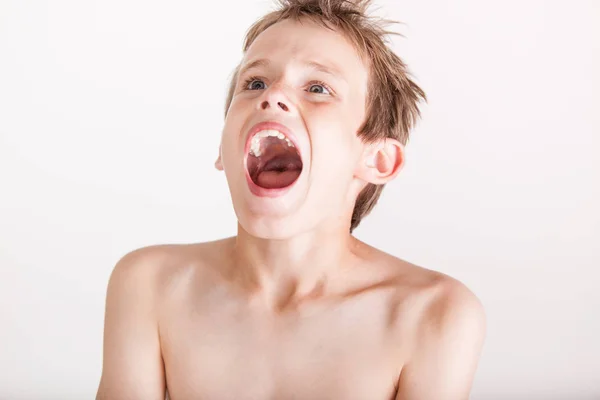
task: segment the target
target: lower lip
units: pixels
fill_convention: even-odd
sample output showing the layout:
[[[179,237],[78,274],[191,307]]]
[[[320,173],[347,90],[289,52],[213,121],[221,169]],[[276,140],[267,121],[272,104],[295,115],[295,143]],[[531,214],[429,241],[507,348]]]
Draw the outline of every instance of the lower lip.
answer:
[[[298,181],[301,178],[299,177],[290,185],[284,188],[274,189],[269,189],[261,187],[255,184],[251,178],[246,168],[244,168],[245,172],[246,179],[250,190],[255,196],[261,197],[265,197],[274,198],[282,196],[288,192]]]

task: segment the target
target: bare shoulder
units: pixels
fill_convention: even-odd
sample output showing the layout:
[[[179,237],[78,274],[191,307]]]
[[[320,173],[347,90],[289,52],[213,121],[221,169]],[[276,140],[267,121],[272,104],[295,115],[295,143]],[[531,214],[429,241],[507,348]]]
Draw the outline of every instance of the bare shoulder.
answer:
[[[416,265],[367,245],[368,258],[373,261],[371,265],[380,277],[395,294],[392,303],[398,323],[411,331],[414,351],[420,351],[428,346],[451,346],[454,340],[469,341],[475,351],[482,346],[486,330],[486,317],[483,305],[477,296],[465,284],[454,278],[441,272]]]
[[[136,286],[143,286],[155,293],[161,292],[168,287],[193,274],[197,274],[207,270],[209,266],[217,263],[223,247],[230,239],[222,239],[217,241],[183,244],[163,244],[151,245],[135,249],[122,256],[115,266],[111,275],[111,281],[127,281],[136,282]]]
[[[465,284],[450,276],[435,270],[419,266],[379,250],[372,249],[375,255],[377,269],[383,271],[383,275],[388,276],[398,291],[403,294],[402,298],[420,311],[421,316],[420,320],[423,324],[434,323],[440,323],[444,324],[466,319],[474,322],[481,323],[485,321],[484,309],[479,299]]]
[[[158,273],[160,267],[167,258],[174,245],[152,245],[129,251],[120,258],[113,269],[111,278],[115,276],[125,278],[130,277],[138,277],[138,275],[149,276]]]
[[[483,305],[476,295],[459,280],[437,271],[418,266],[380,251],[377,255],[377,270],[383,269],[391,278],[395,292],[399,294],[396,303],[399,325],[409,326],[410,336],[408,342],[406,336],[399,337],[399,343],[408,347],[407,355],[402,364],[402,370],[398,383],[398,398],[409,399],[467,399],[472,384],[485,338],[486,330],[486,319]]]
[[[393,294],[390,304],[394,321],[391,325],[397,339],[396,345],[403,350],[399,365],[400,372],[397,384],[397,398],[426,400],[441,399],[467,399],[469,394],[485,338],[486,328],[486,319],[484,309],[478,297],[463,283],[452,277],[437,271],[416,265],[366,245],[363,253],[369,261],[368,265],[377,275],[376,280],[392,290],[386,292]]]
[[[165,272],[178,250],[178,245],[153,245],[131,250],[120,258],[114,267],[110,276],[109,287],[124,285],[130,289],[134,288],[155,294],[161,281],[161,277]]]
[[[109,280],[106,296],[102,372],[96,399],[123,399],[128,398],[165,399],[165,375],[160,343],[158,310],[163,301],[159,291],[164,287],[165,278],[177,275],[181,261],[185,259],[186,246],[176,245],[154,245],[130,251],[120,258],[112,270]]]
[[[483,335],[485,331],[485,312],[482,304],[478,297],[462,282],[444,273],[413,265],[408,268],[416,281],[422,282],[422,286],[418,286],[413,295],[419,298],[423,307],[419,326],[420,332],[439,336],[455,334],[472,334],[474,340]]]

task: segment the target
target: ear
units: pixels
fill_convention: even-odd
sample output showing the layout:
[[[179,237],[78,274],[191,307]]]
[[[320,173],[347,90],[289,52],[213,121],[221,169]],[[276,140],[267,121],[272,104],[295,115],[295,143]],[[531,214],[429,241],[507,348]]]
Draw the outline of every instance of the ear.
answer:
[[[221,145],[219,145],[219,154],[217,159],[214,164],[216,169],[220,171],[223,171],[224,169],[222,164],[221,155]]]
[[[397,140],[390,138],[386,138],[381,140],[366,144],[356,174],[360,178],[366,182],[379,185],[384,184],[394,179],[404,165],[404,146]]]

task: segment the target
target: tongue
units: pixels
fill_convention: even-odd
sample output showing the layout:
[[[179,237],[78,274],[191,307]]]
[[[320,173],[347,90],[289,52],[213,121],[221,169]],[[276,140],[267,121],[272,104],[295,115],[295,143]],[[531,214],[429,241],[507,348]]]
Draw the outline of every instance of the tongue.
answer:
[[[253,181],[258,186],[268,189],[277,189],[284,188],[291,185],[300,176],[302,168],[302,161],[296,149],[290,146],[284,141],[276,137],[267,137],[260,140],[261,151],[259,156],[255,156],[252,152],[248,155],[247,162],[247,167]]]
[[[258,174],[257,179],[257,184],[262,187],[269,189],[278,188],[282,188],[286,187],[290,185],[297,179],[300,174],[300,170],[294,169],[295,170],[277,171],[273,170],[269,171],[263,171]]]

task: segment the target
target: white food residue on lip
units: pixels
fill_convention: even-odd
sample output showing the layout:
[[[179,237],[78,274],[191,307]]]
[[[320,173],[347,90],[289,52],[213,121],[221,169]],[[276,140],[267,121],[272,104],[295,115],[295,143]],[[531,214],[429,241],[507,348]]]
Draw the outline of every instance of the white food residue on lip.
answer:
[[[262,130],[255,134],[251,139],[250,154],[258,157],[262,154],[261,149],[261,139],[268,137],[276,137],[279,139],[284,140],[289,147],[295,147],[293,144],[283,133],[276,130]]]

